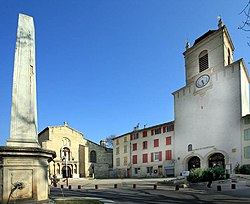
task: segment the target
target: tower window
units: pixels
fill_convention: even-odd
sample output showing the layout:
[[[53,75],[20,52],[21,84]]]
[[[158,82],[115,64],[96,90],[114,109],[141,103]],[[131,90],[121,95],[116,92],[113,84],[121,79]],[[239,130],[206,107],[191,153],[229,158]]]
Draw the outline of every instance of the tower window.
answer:
[[[230,57],[231,53],[230,55],[230,49],[228,47],[228,66],[231,62],[231,59],[230,61],[231,55]]]
[[[201,52],[199,56],[199,72],[201,72],[209,68],[208,61],[208,54],[207,50],[205,50]]]

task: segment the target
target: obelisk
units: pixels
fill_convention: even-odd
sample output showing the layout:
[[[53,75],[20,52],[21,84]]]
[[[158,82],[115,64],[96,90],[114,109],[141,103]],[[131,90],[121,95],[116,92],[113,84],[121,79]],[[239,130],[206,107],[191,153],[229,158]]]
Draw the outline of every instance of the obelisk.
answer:
[[[14,68],[12,94],[11,117],[10,126],[10,137],[7,142],[7,146],[0,146],[0,204],[17,203],[23,204],[32,203],[49,203],[48,196],[49,191],[48,184],[48,165],[56,156],[56,152],[46,149],[42,149],[38,142],[37,118],[36,95],[36,77],[35,54],[35,35],[33,18],[23,14],[19,14],[14,64]]]
[[[10,138],[7,142],[7,146],[30,147],[40,147],[38,140],[37,114],[36,95],[36,75],[35,52],[35,32],[33,18],[29,16],[23,14],[19,14],[17,34],[15,54],[12,94],[11,118],[10,127]]]

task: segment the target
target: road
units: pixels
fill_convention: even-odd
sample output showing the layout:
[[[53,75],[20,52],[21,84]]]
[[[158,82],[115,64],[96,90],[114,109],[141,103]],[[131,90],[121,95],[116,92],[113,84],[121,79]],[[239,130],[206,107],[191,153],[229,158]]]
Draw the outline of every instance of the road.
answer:
[[[68,197],[94,198],[106,204],[110,203],[121,204],[148,204],[171,203],[177,203],[181,204],[186,203],[219,203],[250,203],[250,188],[243,183],[237,183],[237,188],[233,190],[230,187],[229,183],[213,183],[213,189],[208,189],[203,186],[205,185],[192,186],[189,188],[181,188],[177,191],[175,190],[175,186],[157,185],[157,189],[154,189],[153,184],[157,184],[158,180],[148,179],[133,180],[133,179],[126,180],[120,179],[112,180],[104,180],[84,181],[80,182],[83,189],[77,189],[79,181],[73,182],[71,180],[72,190],[67,189],[64,187],[63,189],[51,187],[51,198]],[[222,185],[222,191],[217,191],[217,185]],[[114,188],[114,183],[117,183],[117,188]],[[136,183],[136,189],[132,185]],[[98,185],[98,189],[95,189],[95,185]]]

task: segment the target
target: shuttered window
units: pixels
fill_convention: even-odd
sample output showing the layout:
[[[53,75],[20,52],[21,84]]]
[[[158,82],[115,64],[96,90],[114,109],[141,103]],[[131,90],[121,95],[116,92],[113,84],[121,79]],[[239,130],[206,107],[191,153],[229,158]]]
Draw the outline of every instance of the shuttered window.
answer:
[[[172,160],[172,151],[170,150],[166,150],[166,160]]]
[[[133,155],[132,159],[133,157],[133,164],[137,164],[137,155]]]
[[[209,66],[208,61],[208,54],[207,50],[205,50],[201,52],[199,56],[199,72],[201,72],[207,69],[208,69]]]

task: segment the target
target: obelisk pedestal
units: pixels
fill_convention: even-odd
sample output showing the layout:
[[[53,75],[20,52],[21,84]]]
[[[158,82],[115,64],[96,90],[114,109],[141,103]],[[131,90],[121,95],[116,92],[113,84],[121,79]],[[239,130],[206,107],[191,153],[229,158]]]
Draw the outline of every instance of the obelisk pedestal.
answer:
[[[10,124],[10,138],[7,142],[7,146],[0,147],[0,204],[15,203],[39,203],[40,201],[44,203],[48,200],[48,164],[56,155],[54,151],[43,149],[39,146],[38,139],[37,117],[36,96],[36,77],[35,54],[35,35],[33,18],[27,15],[19,14],[15,56],[12,93],[11,119]]]

